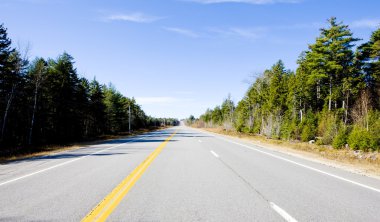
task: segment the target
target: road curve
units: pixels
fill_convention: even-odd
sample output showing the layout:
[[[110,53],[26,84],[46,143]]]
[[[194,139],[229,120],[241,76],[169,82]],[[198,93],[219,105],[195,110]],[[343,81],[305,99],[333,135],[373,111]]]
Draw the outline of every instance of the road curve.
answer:
[[[131,138],[114,140],[76,150],[0,165],[0,221],[85,221],[88,216],[95,215],[90,220],[125,221],[380,221],[380,180],[351,173],[346,171],[260,147],[238,139],[234,139],[185,127],[174,127],[169,129],[148,133]]]

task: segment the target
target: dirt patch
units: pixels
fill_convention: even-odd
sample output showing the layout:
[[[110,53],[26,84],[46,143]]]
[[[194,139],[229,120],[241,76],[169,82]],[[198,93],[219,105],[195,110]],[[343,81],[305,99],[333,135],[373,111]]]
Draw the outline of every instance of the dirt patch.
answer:
[[[246,140],[256,145],[264,146],[274,150],[286,153],[294,156],[298,156],[316,162],[331,166],[348,170],[355,173],[377,178],[380,179],[380,154],[377,152],[368,152],[356,151],[348,149],[339,149],[341,150],[334,149],[330,146],[324,146],[295,141],[287,141],[271,139],[256,135],[241,133],[233,131],[227,131],[221,128],[200,128],[203,130]]]

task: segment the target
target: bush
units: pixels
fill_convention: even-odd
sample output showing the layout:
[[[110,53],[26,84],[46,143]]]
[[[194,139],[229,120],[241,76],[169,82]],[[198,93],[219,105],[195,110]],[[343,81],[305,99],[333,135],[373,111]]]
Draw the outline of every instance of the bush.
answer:
[[[365,151],[367,151],[372,148],[376,149],[376,138],[369,132],[364,128],[363,127],[355,126],[351,132],[348,138],[348,143],[351,149],[359,149]]]
[[[373,149],[378,150],[380,150],[380,112],[378,111],[371,111],[369,117],[369,131],[373,137],[375,141],[376,144],[374,148],[373,146]]]
[[[320,117],[320,121],[318,127],[318,134],[322,136],[321,140],[322,144],[327,145],[328,145],[332,144],[334,139],[337,135],[338,131],[338,121],[335,115],[336,114],[334,114],[327,112],[323,112]]]
[[[309,125],[305,125],[302,130],[301,136],[301,140],[305,142],[310,141],[308,140],[314,139],[315,136],[313,131],[311,127]]]
[[[344,147],[347,142],[347,135],[346,128],[345,130],[344,128],[340,130],[337,135],[333,140],[332,144],[335,149],[339,149]]]
[[[316,121],[317,123],[315,116],[310,109],[306,113],[304,120],[300,123],[299,128],[295,127],[295,137],[297,137],[298,131],[299,129],[300,133],[300,140],[305,142],[314,139],[316,135]]]

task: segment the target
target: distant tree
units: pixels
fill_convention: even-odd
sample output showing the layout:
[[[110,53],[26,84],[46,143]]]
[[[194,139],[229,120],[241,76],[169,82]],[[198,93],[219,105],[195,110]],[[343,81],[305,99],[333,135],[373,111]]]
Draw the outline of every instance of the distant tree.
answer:
[[[233,121],[233,116],[234,110],[235,108],[234,103],[231,98],[231,97],[230,93],[227,98],[223,101],[222,106],[221,104],[222,119],[225,124],[228,123],[230,125],[232,125]]]
[[[212,121],[214,125],[219,126],[222,124],[223,120],[223,116],[220,106],[217,106],[213,109],[212,114]]]
[[[190,125],[194,123],[195,119],[196,118],[192,115],[190,115],[187,121],[188,124]]]

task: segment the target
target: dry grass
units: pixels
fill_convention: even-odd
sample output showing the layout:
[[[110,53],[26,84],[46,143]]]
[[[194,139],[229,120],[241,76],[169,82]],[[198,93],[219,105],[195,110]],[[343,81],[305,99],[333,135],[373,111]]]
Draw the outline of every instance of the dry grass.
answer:
[[[287,141],[271,139],[256,135],[241,133],[233,131],[227,131],[221,128],[202,128],[203,130],[239,138],[246,140],[258,145],[264,145],[271,149],[286,152],[290,154],[301,156],[324,164],[349,170],[353,172],[369,176],[380,178],[380,156],[379,152],[367,152],[355,151],[347,149],[339,149],[341,150],[334,149],[330,146],[324,146],[295,141]]]
[[[106,141],[111,140],[122,138],[126,138],[148,132],[164,129],[166,127],[158,127],[160,128],[148,129],[143,129],[134,131],[130,133],[121,133],[117,135],[104,135],[90,141],[81,142],[65,145],[51,145],[39,147],[37,151],[31,151],[12,155],[6,156],[0,156],[0,163],[5,163],[11,161],[20,160],[34,157],[38,157],[48,155],[65,151],[75,150]]]

